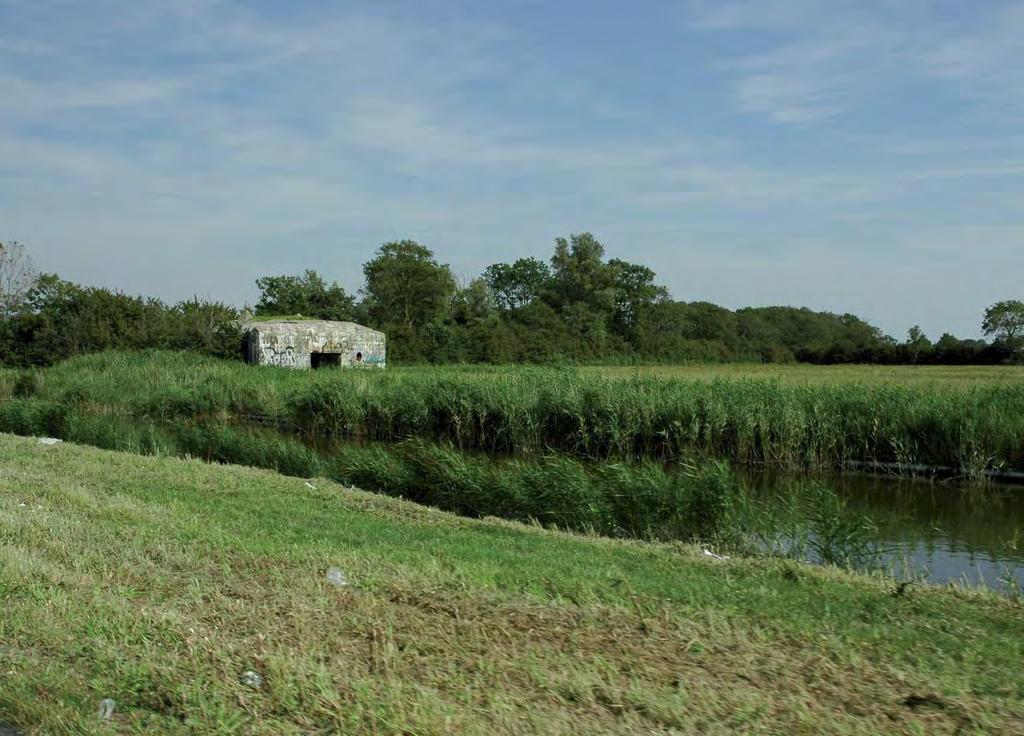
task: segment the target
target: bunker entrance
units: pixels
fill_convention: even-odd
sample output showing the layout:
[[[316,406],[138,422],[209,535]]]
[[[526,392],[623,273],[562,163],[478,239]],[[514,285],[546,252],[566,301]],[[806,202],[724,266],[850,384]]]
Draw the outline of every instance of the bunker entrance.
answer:
[[[314,369],[337,367],[341,366],[341,353],[329,353],[315,352],[311,354],[311,367]]]

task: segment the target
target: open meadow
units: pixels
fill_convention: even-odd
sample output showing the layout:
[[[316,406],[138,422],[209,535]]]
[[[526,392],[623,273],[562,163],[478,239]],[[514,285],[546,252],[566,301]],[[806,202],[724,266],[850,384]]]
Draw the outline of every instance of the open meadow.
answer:
[[[688,545],[665,546],[576,536],[492,520],[474,521],[314,479],[289,478],[265,471],[162,457],[145,457],[2,435],[0,449],[0,588],[4,601],[0,650],[0,714],[25,733],[220,734],[378,733],[383,734],[567,733],[1010,734],[1024,731],[1024,623],[1019,602],[984,592],[926,587],[898,588],[889,580],[777,560],[715,560]],[[97,724],[97,707],[105,697],[116,701],[112,718]],[[343,572],[341,587],[325,578],[329,567]]]
[[[925,387],[938,385],[959,388],[984,387],[995,385],[1020,385],[1024,380],[1024,365],[1004,366],[970,365],[878,365],[862,364],[840,365],[726,363],[718,364],[695,363],[686,365],[610,366],[584,366],[579,369],[581,373],[621,378],[654,377],[685,380],[746,379],[767,379],[790,383],[830,384],[859,383]]]

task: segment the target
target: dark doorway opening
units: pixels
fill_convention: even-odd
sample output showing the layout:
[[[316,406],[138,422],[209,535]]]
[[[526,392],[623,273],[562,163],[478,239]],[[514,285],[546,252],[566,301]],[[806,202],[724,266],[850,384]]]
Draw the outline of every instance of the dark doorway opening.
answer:
[[[341,353],[323,353],[315,352],[311,354],[311,368],[317,369],[341,366]]]
[[[362,362],[363,358],[363,356],[362,352],[357,352],[355,356],[355,361],[358,362]]]

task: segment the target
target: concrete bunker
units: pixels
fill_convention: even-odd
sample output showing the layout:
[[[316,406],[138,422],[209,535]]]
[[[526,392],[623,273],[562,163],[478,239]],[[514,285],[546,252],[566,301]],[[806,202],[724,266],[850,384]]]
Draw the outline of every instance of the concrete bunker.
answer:
[[[271,365],[301,369],[318,369],[352,367],[385,368],[386,362],[386,341],[384,333],[350,322],[297,319],[255,320],[244,323],[246,361],[256,365]]]

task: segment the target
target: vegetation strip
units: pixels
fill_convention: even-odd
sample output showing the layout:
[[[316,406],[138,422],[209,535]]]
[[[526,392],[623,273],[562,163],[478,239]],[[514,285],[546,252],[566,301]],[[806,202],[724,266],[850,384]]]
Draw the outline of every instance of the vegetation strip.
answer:
[[[590,232],[557,239],[549,262],[523,257],[512,263],[495,263],[465,285],[426,246],[411,240],[384,243],[364,265],[360,301],[311,268],[298,275],[267,275],[255,281],[260,294],[254,313],[261,319],[284,317],[358,322],[387,334],[389,364],[526,363],[596,362],[604,363],[769,363],[950,365],[1019,363],[1024,357],[1024,302],[1010,298],[988,307],[979,326],[992,341],[958,338],[947,332],[933,342],[918,325],[911,327],[902,343],[857,316],[786,306],[767,306],[731,310],[709,302],[674,300],[649,267],[606,256],[604,247]],[[196,298],[175,304],[67,281],[54,274],[38,274],[24,244],[0,242],[0,269],[5,293],[0,293],[0,365],[46,366],[74,356],[106,350],[154,348],[183,350],[236,359],[242,358],[240,322],[249,312],[224,303]]]
[[[473,517],[492,516],[608,535],[670,540],[701,539],[707,542],[727,542],[730,514],[739,499],[739,480],[721,463],[711,463],[700,469],[669,473],[653,462],[638,467],[613,462],[589,468],[570,458],[554,456],[518,460],[471,456],[451,448],[416,441],[378,446],[336,445],[325,455],[291,437],[220,423],[145,423],[115,419],[36,400],[15,400],[0,407],[0,430],[25,435],[47,435],[103,448],[147,454],[197,457],[208,461],[262,467],[297,477],[329,477],[340,482]]]
[[[108,452],[0,436],[0,588],[3,592],[0,719],[31,733],[94,732],[97,704],[109,697],[118,707],[103,728],[112,733],[217,734],[338,732],[415,733],[739,733],[1017,733],[1024,729],[1023,620],[1019,604],[986,594],[950,589],[911,588],[900,593],[881,580],[783,562],[706,559],[690,549],[582,538],[494,521],[469,521],[399,501],[249,469]],[[352,584],[333,588],[323,577],[335,565]],[[261,675],[259,689],[240,682],[248,671]]]
[[[810,480],[789,481],[768,495],[752,493],[737,474],[719,461],[670,470],[657,463],[584,462],[558,455],[523,458],[501,458],[461,452],[452,447],[413,440],[395,444],[363,445],[333,442],[322,451],[286,434],[217,422],[144,422],[106,416],[37,400],[16,400],[0,407],[0,430],[29,436],[43,434],[97,447],[145,454],[174,455],[263,468],[299,477],[327,477],[344,484],[413,501],[469,517],[492,516],[566,530],[648,540],[700,542],[731,553],[785,557],[861,569],[878,568],[886,549],[873,540],[874,521],[851,511],[832,488]]]
[[[75,359],[43,371],[6,374],[0,384],[0,395],[36,397],[147,418],[168,419],[259,415],[310,434],[360,437],[368,440],[393,441],[414,437],[450,442],[459,448],[511,454],[536,454],[551,450],[579,457],[685,462],[710,456],[743,465],[763,465],[776,468],[843,468],[862,463],[896,463],[902,466],[950,467],[966,477],[980,478],[992,471],[1024,471],[1024,381],[960,388],[941,385],[908,386],[882,382],[810,384],[762,380],[678,380],[659,378],[618,379],[569,369],[511,368],[503,371],[417,368],[378,373],[333,371],[310,374],[277,369],[260,369],[183,354],[154,352],[142,354],[108,353]]]

